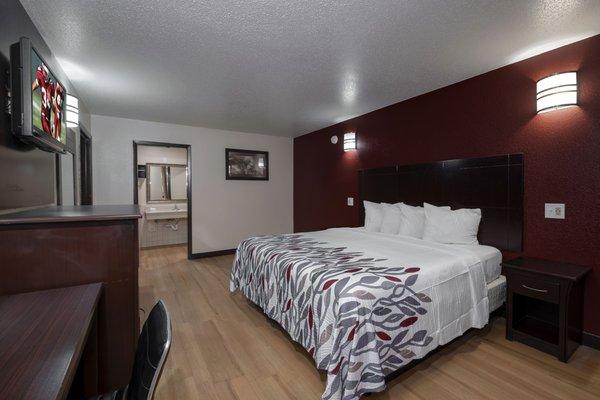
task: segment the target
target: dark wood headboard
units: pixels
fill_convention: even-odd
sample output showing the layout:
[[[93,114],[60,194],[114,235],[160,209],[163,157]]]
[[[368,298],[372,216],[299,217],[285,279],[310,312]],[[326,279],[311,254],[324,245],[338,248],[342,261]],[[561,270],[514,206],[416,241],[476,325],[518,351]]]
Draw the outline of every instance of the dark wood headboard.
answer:
[[[359,170],[360,223],[364,225],[364,213],[363,200],[391,203],[403,202],[410,205],[421,205],[425,202],[436,205],[450,206],[454,209],[459,208],[481,208],[482,218],[479,231],[479,242],[502,250],[522,251],[523,215],[523,154],[511,154],[509,155],[441,161],[431,163]]]

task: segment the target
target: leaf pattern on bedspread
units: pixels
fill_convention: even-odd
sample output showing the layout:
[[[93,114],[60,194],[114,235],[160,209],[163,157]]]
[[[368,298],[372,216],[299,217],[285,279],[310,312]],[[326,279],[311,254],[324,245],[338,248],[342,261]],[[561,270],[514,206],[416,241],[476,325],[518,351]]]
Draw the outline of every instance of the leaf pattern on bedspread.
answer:
[[[231,275],[230,290],[240,289],[247,298],[262,308],[266,315],[278,322],[294,340],[301,344],[315,360],[317,367],[328,372],[326,388],[322,400],[357,400],[361,394],[384,390],[386,376],[408,363],[416,355],[411,349],[427,345],[433,340],[426,330],[415,330],[413,326],[421,316],[428,312],[427,306],[432,300],[425,294],[412,290],[419,277],[420,267],[394,267],[380,266],[387,260],[367,257],[361,252],[349,251],[344,247],[328,247],[326,243],[296,234],[256,237],[245,240],[238,247]]]

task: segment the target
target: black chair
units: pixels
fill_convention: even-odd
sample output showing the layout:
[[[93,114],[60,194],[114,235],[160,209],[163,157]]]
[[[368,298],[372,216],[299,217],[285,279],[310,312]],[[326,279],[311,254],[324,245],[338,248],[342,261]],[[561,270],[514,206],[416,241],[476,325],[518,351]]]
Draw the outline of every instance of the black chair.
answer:
[[[170,320],[168,312],[162,300],[160,300],[153,308],[145,322],[141,333],[137,345],[131,379],[127,387],[92,398],[94,400],[151,400],[162,371],[167,356],[170,348],[172,337]]]

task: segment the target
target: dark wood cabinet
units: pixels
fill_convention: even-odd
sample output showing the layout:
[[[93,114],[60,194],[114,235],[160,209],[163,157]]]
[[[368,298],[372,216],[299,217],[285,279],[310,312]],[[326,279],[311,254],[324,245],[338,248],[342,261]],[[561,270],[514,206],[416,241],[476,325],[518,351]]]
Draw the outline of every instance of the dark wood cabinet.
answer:
[[[562,361],[566,363],[581,342],[584,282],[586,274],[592,269],[588,267],[531,258],[521,257],[502,264],[504,273],[507,278],[507,322],[506,335],[508,340],[516,340],[558,357]]]
[[[124,387],[129,381],[139,329],[138,296],[138,267],[139,263],[138,220],[141,216],[137,206],[66,206],[41,209],[0,216],[0,295],[11,294],[100,282],[105,284],[98,306],[98,388],[103,392],[113,388]]]

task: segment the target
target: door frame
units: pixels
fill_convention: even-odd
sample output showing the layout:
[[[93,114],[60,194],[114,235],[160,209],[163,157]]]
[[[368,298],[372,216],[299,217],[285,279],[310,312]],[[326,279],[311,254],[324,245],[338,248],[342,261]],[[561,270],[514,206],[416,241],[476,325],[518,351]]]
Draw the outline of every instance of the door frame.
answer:
[[[93,153],[93,142],[92,137],[80,124],[79,129],[79,140],[78,147],[79,160],[74,160],[75,163],[79,163],[77,169],[79,172],[79,185],[78,189],[79,193],[79,204],[84,205],[93,205],[93,159],[92,161]],[[81,149],[85,145],[87,146],[86,154],[87,158],[85,172],[82,167],[84,155],[82,153]],[[89,202],[84,202],[84,181],[88,187],[89,195]],[[87,145],[84,142],[85,141]]]
[[[133,198],[136,205],[139,203],[137,181],[138,169],[137,171],[138,161],[137,152],[140,145],[148,146],[186,148],[187,153],[187,189],[187,208],[188,212],[187,221],[187,251],[188,259],[192,259],[192,158],[191,145],[187,144],[134,140],[133,143]]]
[[[62,206],[62,170],[61,153],[55,153],[55,178],[56,186],[55,184],[56,195],[55,197],[57,206]]]

